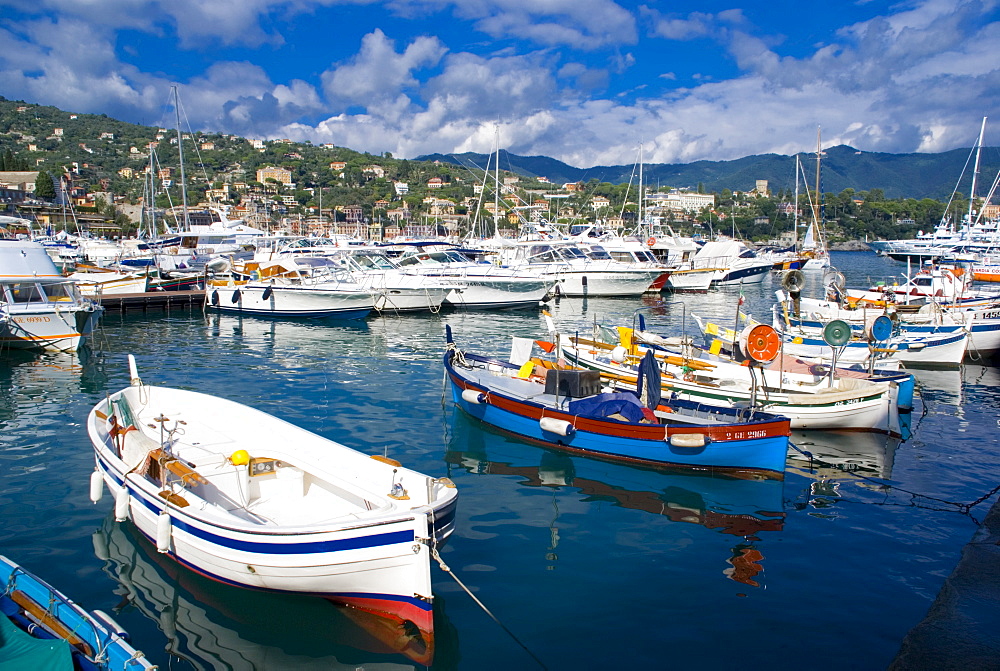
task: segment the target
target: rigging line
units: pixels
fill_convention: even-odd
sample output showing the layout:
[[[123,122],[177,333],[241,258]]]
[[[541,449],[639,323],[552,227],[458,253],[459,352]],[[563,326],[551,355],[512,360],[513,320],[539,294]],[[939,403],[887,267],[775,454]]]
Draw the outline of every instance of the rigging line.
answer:
[[[922,498],[956,507],[964,514],[968,514],[972,508],[982,503],[1000,491],[1000,484],[970,503],[962,503],[912,491],[877,478],[873,478],[854,471],[839,469],[835,463],[826,462],[803,450],[792,443],[788,443],[800,452],[809,457],[810,463],[815,462],[823,466],[839,470],[844,473],[878,486],[907,494],[915,498]]]
[[[496,623],[530,656],[534,659],[543,670],[548,668],[538,657],[519,640],[514,633],[501,622],[469,589],[448,566],[444,563],[436,547],[432,549],[432,554],[434,558],[439,564],[442,570],[450,575],[457,583],[483,610]]]

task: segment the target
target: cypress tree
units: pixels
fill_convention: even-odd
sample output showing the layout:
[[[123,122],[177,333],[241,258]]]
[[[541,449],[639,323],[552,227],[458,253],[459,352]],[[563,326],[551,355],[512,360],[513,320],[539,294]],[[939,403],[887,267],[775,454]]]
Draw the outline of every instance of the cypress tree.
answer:
[[[53,199],[56,195],[55,189],[52,177],[48,172],[43,170],[39,172],[35,185],[35,194],[37,197],[49,200]]]

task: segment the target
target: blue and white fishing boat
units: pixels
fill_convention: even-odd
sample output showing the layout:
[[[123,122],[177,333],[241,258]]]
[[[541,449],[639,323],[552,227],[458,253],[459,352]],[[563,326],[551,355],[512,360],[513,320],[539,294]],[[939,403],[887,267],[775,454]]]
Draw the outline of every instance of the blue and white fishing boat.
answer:
[[[182,565],[219,582],[266,591],[311,594],[408,621],[424,632],[433,632],[430,560],[454,528],[457,492],[452,481],[415,472],[386,457],[366,455],[253,408],[206,394],[142,384],[130,355],[131,385],[103,399],[88,415],[88,431],[95,450],[96,469],[91,481],[91,500],[100,500],[104,485],[113,493],[116,519],[131,520],[139,531]]]
[[[646,364],[644,380],[637,383],[642,392],[603,392],[598,371],[540,367],[536,375],[537,363],[515,364],[461,351],[455,345],[448,327],[444,366],[451,385],[453,402],[465,412],[491,426],[548,447],[592,457],[651,466],[684,466],[705,469],[756,469],[775,477],[783,477],[790,427],[788,418],[752,410],[713,407],[689,401],[660,398],[659,374],[654,360]]]
[[[902,435],[900,408],[908,409],[912,402],[913,379],[909,373],[891,373],[871,377],[860,371],[838,370],[836,375],[830,375],[829,367],[813,370],[807,365],[790,357],[781,357],[779,335],[767,325],[759,325],[770,332],[760,340],[774,349],[772,353],[752,366],[728,360],[719,352],[714,355],[689,347],[683,352],[660,346],[653,334],[620,327],[620,341],[611,344],[591,338],[556,334],[550,326],[562,357],[580,366],[598,371],[609,385],[617,389],[636,389],[639,366],[647,352],[654,353],[664,393],[707,405],[726,408],[751,407],[788,417],[793,429],[831,429],[874,432]]]
[[[782,333],[784,352],[794,356],[825,360],[832,360],[836,349],[836,360],[845,363],[867,363],[874,358],[890,358],[905,364],[940,366],[957,366],[961,364],[970,342],[968,326],[949,329],[942,328],[940,332],[911,332],[903,330],[893,330],[890,324],[881,337],[867,337],[863,332],[855,333],[848,322],[838,319],[824,322],[820,328],[811,327],[798,319],[794,324],[781,303],[774,306],[773,325]],[[832,345],[827,336],[830,329],[841,325],[845,331],[843,341]],[[891,322],[888,317],[883,317],[885,323]]]
[[[101,611],[88,612],[50,585],[8,558],[0,555],[0,581],[6,586],[0,597],[0,669],[56,669],[103,671],[134,671],[157,668],[129,644],[127,635],[111,617]]]
[[[784,319],[793,327],[800,325],[806,328],[822,329],[825,323],[835,319],[842,320],[850,324],[853,331],[860,332],[877,317],[884,315],[892,319],[894,330],[914,335],[933,335],[956,334],[964,330],[969,331],[969,342],[965,358],[993,358],[1000,355],[1000,303],[993,301],[981,305],[965,304],[952,305],[930,302],[918,307],[916,311],[891,302],[877,306],[863,303],[850,307],[847,303],[830,300],[826,301],[801,297],[798,316],[791,314],[787,307]],[[779,302],[786,301],[784,293],[778,291]]]

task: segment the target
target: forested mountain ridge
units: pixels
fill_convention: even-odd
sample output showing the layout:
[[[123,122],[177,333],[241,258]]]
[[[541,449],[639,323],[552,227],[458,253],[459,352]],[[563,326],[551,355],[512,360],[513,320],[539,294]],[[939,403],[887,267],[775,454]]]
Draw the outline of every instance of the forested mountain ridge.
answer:
[[[968,148],[939,153],[917,153],[899,154],[866,152],[844,145],[824,149],[821,164],[821,191],[838,193],[848,188],[858,192],[880,189],[887,198],[930,198],[948,200],[972,152]],[[757,180],[767,180],[771,192],[795,190],[795,156],[763,154],[726,161],[700,161],[684,164],[644,164],[643,180],[646,185],[696,189],[712,192],[754,190]],[[545,156],[520,156],[500,150],[500,167],[525,176],[542,176],[557,184],[595,180],[601,182],[620,183],[637,179],[635,165],[577,168]],[[489,157],[484,154],[464,153],[460,154],[435,154],[419,156],[416,160],[446,161],[459,164],[485,166]],[[981,152],[981,177],[991,180],[1000,172],[1000,148],[988,147]],[[815,152],[803,152],[799,154],[810,189],[815,189]],[[971,164],[966,171],[965,181],[971,185]],[[990,189],[989,183],[981,185],[981,196]]]

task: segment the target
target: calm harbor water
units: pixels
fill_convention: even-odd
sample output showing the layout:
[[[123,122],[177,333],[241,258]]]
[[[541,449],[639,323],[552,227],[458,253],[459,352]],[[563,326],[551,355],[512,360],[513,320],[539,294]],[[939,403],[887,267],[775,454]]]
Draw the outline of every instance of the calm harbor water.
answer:
[[[280,322],[183,312],[106,316],[90,356],[5,352],[0,355],[0,551],[48,580],[87,608],[109,611],[131,634],[134,644],[163,669],[404,669],[424,666],[378,639],[354,614],[320,599],[259,594],[216,584],[177,567],[125,524],[115,524],[109,495],[95,506],[87,497],[94,456],[83,424],[89,410],[105,393],[128,385],[126,354],[135,354],[144,382],[199,390],[251,405],[369,454],[385,454],[427,474],[451,476],[461,491],[456,531],[441,557],[516,638],[491,619],[448,574],[434,567],[437,646],[433,669],[531,669],[576,669],[692,667],[696,668],[885,669],[907,631],[921,620],[992,500],[964,514],[948,502],[971,503],[1000,482],[997,442],[1000,368],[967,364],[960,370],[920,370],[909,440],[865,434],[796,433],[796,445],[817,457],[811,462],[793,449],[784,482],[741,481],[682,472],[659,472],[565,456],[485,430],[446,403],[441,360],[447,323],[461,348],[507,356],[511,336],[544,338],[542,316],[533,310],[502,313],[444,312],[438,315],[373,317],[361,324]],[[588,329],[594,323],[629,324],[640,307],[649,326],[676,335],[693,312],[731,327],[738,289],[663,299],[564,299],[548,306],[563,331]],[[906,269],[873,254],[840,253],[833,259],[853,287]],[[777,280],[744,289],[749,311],[766,320]]]

